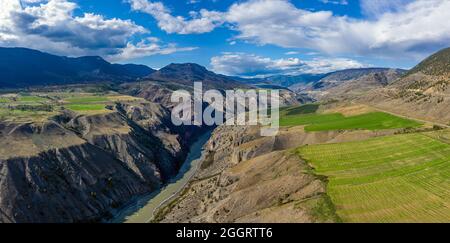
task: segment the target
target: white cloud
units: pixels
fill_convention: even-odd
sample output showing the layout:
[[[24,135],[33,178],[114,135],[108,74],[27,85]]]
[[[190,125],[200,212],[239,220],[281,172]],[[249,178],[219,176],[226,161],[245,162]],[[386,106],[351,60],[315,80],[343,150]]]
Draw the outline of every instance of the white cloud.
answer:
[[[29,4],[33,4],[38,3],[45,2],[48,0],[21,0],[22,3]],[[7,1],[9,0],[5,0]]]
[[[143,12],[151,15],[158,21],[158,25],[160,28],[168,33],[188,34],[195,33],[205,33],[211,31],[223,23],[223,17],[220,12],[204,10],[203,8],[200,12],[191,12],[191,19],[187,19],[181,16],[172,16],[170,10],[166,8],[162,2],[153,2],[145,0],[126,0],[130,3],[132,10],[137,11]]]
[[[260,44],[273,44],[284,47],[309,48],[330,54],[356,54],[386,56],[399,55],[407,53],[412,54],[423,52],[428,52],[433,48],[437,48],[441,45],[447,45],[450,41],[450,24],[445,20],[450,19],[450,12],[442,9],[450,9],[450,1],[444,0],[420,0],[410,3],[394,12],[390,11],[380,15],[374,20],[359,20],[334,15],[330,12],[324,11],[313,12],[299,9],[287,1],[279,0],[256,0],[233,5],[228,12],[228,20],[232,22],[240,33],[237,37]]]
[[[319,0],[322,2],[326,4],[344,5],[348,5],[348,1],[346,0]]]
[[[352,68],[360,68],[368,66],[357,61],[344,58],[316,58],[311,60],[303,61],[298,58],[289,58],[273,59],[252,54],[244,53],[224,53],[220,56],[216,56],[211,59],[211,64],[213,71],[228,75],[234,75],[246,77],[265,76],[280,74],[285,74],[294,75],[302,73],[326,73],[334,71]]]
[[[162,45],[160,44],[158,39],[153,38],[149,38],[141,41],[136,44],[129,42],[126,47],[122,49],[118,54],[111,55],[106,58],[111,61],[128,60],[147,56],[158,55],[166,55],[182,51],[192,51],[198,48],[192,47],[178,47],[174,44]]]
[[[230,75],[248,76],[263,75],[269,75],[291,70],[297,70],[304,65],[298,58],[281,59],[273,60],[269,58],[265,57],[258,56],[253,54],[241,53],[224,53],[220,56],[216,56],[211,59],[211,64],[213,71],[223,74]]]
[[[301,72],[306,73],[327,73],[340,70],[349,69],[369,67],[370,66],[359,62],[358,61],[346,58],[315,58],[311,60],[306,62],[307,64],[305,68],[301,70]]]
[[[375,18],[389,12],[396,12],[400,11],[407,5],[414,2],[416,0],[394,0],[396,1],[390,0],[360,0],[360,4],[362,11],[366,16]]]
[[[0,45],[5,46],[18,46],[36,49],[62,55],[78,56],[81,55],[100,55],[106,57],[127,57],[127,55],[120,55],[127,51],[134,44],[130,41],[138,35],[146,35],[150,32],[143,27],[136,24],[132,21],[113,18],[108,19],[101,15],[90,13],[84,13],[80,15],[75,15],[74,12],[78,7],[76,3],[65,0],[49,0],[42,3],[22,6],[19,0],[0,1]],[[172,52],[178,49],[171,45],[158,45],[160,54]],[[29,0],[25,0],[29,3],[37,3],[43,1]],[[142,47],[142,42],[134,46],[137,48]],[[144,51],[142,53],[152,54],[152,52]],[[153,48],[158,44],[153,43]]]
[[[226,26],[238,33],[235,38],[262,45],[271,44],[287,48],[307,48],[327,54],[368,55],[387,57],[420,58],[429,53],[446,46],[450,43],[450,25],[448,21],[450,17],[450,1],[446,0],[360,0],[364,13],[370,17],[366,19],[357,19],[345,16],[338,16],[329,11],[311,11],[298,8],[287,0],[250,0],[233,4],[227,11],[222,12],[203,10],[188,19],[181,16],[172,16],[162,2],[156,2],[145,0],[128,0],[131,4],[133,10],[149,13],[157,20],[160,27],[167,32],[183,34],[210,32],[219,26]],[[344,4],[348,1],[336,0],[329,0],[324,2]]]

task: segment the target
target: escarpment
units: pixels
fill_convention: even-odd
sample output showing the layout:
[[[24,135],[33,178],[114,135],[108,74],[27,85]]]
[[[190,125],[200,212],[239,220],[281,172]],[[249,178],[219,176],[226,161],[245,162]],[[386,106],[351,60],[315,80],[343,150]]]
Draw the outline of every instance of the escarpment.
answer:
[[[162,107],[156,104],[147,102],[138,102],[130,103],[119,103],[109,112],[92,115],[82,115],[66,111],[48,121],[41,123],[0,123],[0,222],[93,222],[108,219],[117,210],[135,197],[146,194],[156,190],[176,173],[185,157],[190,138],[195,135],[199,128],[174,128],[170,122],[170,114]]]

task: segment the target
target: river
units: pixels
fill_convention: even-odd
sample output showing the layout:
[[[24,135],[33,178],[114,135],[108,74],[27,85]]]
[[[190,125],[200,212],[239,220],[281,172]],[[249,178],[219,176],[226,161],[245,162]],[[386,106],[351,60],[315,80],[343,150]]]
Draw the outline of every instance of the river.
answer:
[[[177,176],[170,180],[168,184],[161,189],[149,195],[139,199],[132,205],[123,210],[116,216],[112,222],[117,223],[147,223],[151,222],[157,210],[163,205],[175,197],[184,189],[195,174],[199,167],[202,160],[203,153],[203,147],[207,142],[211,136],[211,132],[207,132],[201,136],[191,145],[189,153]]]

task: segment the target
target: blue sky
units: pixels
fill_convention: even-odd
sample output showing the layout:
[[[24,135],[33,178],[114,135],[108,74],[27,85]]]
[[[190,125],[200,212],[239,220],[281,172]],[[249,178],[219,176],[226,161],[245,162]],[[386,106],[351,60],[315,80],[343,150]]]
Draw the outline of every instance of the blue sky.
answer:
[[[279,74],[318,73],[342,69],[375,66],[409,68],[428,55],[450,44],[450,10],[450,1],[444,0],[244,0],[237,1],[225,0],[24,0],[2,0],[0,14],[0,46],[19,46],[37,49],[61,55],[77,56],[86,55],[99,55],[112,62],[145,64],[154,68],[160,68],[170,63],[196,62],[220,73],[244,76],[259,76]]]

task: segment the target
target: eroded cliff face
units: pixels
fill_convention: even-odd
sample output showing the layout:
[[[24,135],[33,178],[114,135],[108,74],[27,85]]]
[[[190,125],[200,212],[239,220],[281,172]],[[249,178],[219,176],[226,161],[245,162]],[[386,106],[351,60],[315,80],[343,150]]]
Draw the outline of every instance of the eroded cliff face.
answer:
[[[170,117],[165,109],[157,104],[144,102],[119,104],[109,113],[85,116],[67,112],[51,121],[39,124],[0,124],[0,222],[64,222],[97,221],[107,219],[114,211],[128,202],[134,197],[154,191],[175,174],[184,158],[188,139],[194,131],[185,131],[181,128],[172,128],[169,122]]]
[[[134,196],[149,192],[151,188],[114,157],[92,145],[87,144],[60,149],[49,150],[32,157],[19,157],[1,161],[0,169],[2,174],[1,182],[0,201],[1,212],[0,221],[5,222],[77,222],[96,221],[109,216],[110,210],[118,207]]]
[[[83,139],[109,153],[122,162],[143,180],[156,183],[161,182],[173,175],[176,171],[177,166],[176,159],[181,160],[181,146],[177,143],[178,149],[166,148],[162,142],[149,131],[128,119],[118,112],[108,114],[85,117],[87,116],[76,117],[70,120],[65,126],[76,131]]]

